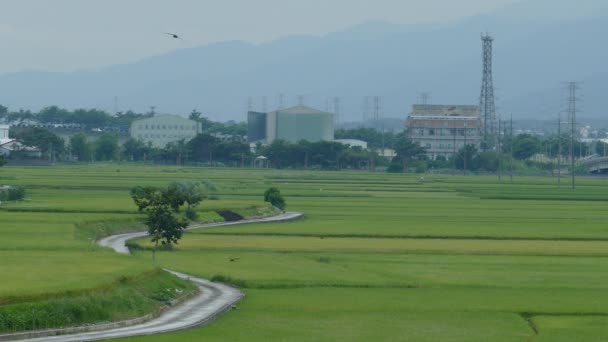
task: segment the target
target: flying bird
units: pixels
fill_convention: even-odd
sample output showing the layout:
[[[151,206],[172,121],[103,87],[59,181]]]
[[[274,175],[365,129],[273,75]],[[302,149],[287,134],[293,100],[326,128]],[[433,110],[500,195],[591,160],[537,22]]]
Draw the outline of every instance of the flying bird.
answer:
[[[178,35],[173,33],[166,32],[164,33],[170,36],[175,39],[180,39],[182,38]]]

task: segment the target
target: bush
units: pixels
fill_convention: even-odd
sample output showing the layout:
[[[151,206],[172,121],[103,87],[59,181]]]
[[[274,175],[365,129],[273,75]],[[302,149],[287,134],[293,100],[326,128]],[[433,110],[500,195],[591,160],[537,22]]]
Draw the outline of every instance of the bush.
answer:
[[[198,215],[196,211],[192,208],[187,208],[185,212],[185,216],[188,220],[193,221],[197,220],[198,219]]]
[[[286,208],[286,204],[284,199],[280,193],[279,189],[274,187],[270,187],[272,188],[267,189],[264,194],[264,201],[270,203],[275,207],[281,210],[283,210]]]
[[[3,191],[0,191],[0,201],[20,201],[24,199],[26,194],[25,188],[18,186],[12,186],[7,189]]]

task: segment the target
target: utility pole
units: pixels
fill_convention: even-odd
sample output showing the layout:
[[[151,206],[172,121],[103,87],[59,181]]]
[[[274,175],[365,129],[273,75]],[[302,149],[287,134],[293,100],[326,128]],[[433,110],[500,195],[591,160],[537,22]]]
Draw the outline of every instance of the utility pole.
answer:
[[[456,147],[456,140],[457,128],[454,128],[453,131],[453,169],[452,174],[454,177],[456,170],[456,160],[457,156]]]
[[[332,99],[333,103],[333,111],[334,113],[335,127],[338,128],[341,122],[341,101],[340,97],[335,97]]]
[[[561,135],[561,114],[558,114],[558,189],[562,188],[561,187],[561,156],[562,152]]]
[[[513,183],[513,122],[512,115],[511,113],[510,120],[510,166],[510,182]]]
[[[467,174],[467,130],[467,123],[465,120],[464,125],[464,138],[463,157],[463,163],[464,169],[463,171],[465,177]]]
[[[502,181],[502,170],[501,172],[502,164],[501,160],[502,158],[502,147],[501,142],[502,144],[501,137],[501,121],[499,116],[498,121],[498,133],[497,138],[498,142],[497,145],[498,165],[498,178],[501,183]]]

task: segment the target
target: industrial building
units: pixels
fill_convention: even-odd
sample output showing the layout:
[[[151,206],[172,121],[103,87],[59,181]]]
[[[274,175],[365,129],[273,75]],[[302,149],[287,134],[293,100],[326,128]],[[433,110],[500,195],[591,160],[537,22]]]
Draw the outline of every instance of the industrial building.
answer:
[[[472,145],[479,149],[481,142],[481,133],[482,123],[480,119],[480,110],[478,106],[468,105],[414,105],[412,111],[407,120],[407,135],[413,142],[417,143],[426,150],[428,158],[435,160],[439,157],[449,158],[466,145]]]
[[[306,106],[297,106],[292,108],[278,110],[270,113],[252,112],[248,112],[248,142],[253,143],[260,142],[269,144],[278,139],[285,140],[294,143],[303,140],[311,142],[326,141],[334,141],[334,114],[317,110]]]
[[[176,142],[182,140],[189,141],[201,133],[202,129],[200,123],[196,121],[187,119],[177,115],[155,115],[157,116],[134,121],[131,125],[130,132],[130,136],[135,139],[140,140],[146,143],[151,143],[153,147],[162,148],[171,142]]]

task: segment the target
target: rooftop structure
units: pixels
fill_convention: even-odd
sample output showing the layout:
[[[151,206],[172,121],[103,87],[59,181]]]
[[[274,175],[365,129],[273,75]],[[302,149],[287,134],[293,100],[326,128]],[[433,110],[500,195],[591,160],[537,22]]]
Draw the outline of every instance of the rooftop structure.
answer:
[[[472,145],[479,149],[481,141],[481,128],[480,111],[478,106],[466,105],[414,105],[411,113],[407,120],[407,135],[414,142],[426,149],[427,155],[430,159],[435,159],[439,157],[448,158],[457,152],[466,145]]]
[[[278,139],[285,140],[294,143],[303,140],[312,142],[323,141],[333,141],[334,137],[334,114],[325,112],[304,106],[297,106],[292,108],[283,109],[268,113],[252,112],[248,112],[248,140],[250,143],[258,141],[269,144]]]
[[[146,143],[151,143],[153,147],[161,148],[165,147],[168,143],[184,140],[188,142],[201,132],[201,123],[176,115],[158,115],[153,117],[134,121],[131,125],[130,132],[131,137],[135,139],[140,140]]]

